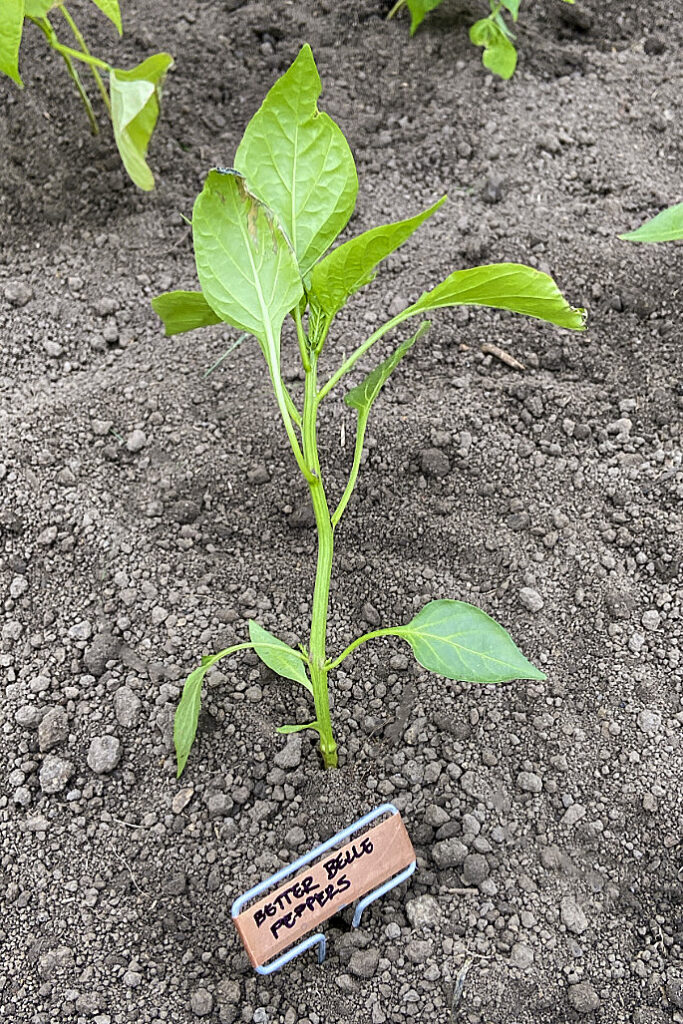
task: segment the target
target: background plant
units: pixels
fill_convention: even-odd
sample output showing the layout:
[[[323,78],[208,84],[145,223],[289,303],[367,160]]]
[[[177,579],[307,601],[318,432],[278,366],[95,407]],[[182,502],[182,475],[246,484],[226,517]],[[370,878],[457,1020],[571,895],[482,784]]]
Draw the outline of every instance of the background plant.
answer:
[[[515,36],[505,20],[504,12],[507,12],[516,24],[521,0],[489,0],[490,14],[474,23],[470,28],[469,35],[472,43],[483,48],[482,61],[485,67],[503,79],[510,79],[514,73],[517,62],[517,52],[514,44]],[[401,8],[407,7],[411,16],[410,34],[413,35],[428,13],[441,5],[444,0],[398,0],[389,12],[388,19],[392,18]],[[575,0],[563,0],[567,3],[574,4]]]
[[[154,186],[154,178],[146,160],[147,149],[160,112],[161,86],[166,73],[173,62],[170,54],[156,53],[131,70],[118,69],[92,55],[65,3],[60,0],[0,0],[0,71],[11,78],[20,88],[24,87],[19,68],[19,54],[25,23],[29,22],[39,28],[49,45],[60,55],[85,107],[93,135],[98,133],[98,122],[92,105],[76,66],[85,65],[93,79],[112,123],[115,140],[126,171],[135,184],[143,190],[151,190]],[[118,0],[91,0],[95,5],[115,26],[120,36],[123,30]],[[50,18],[52,14],[59,17],[72,36],[75,46],[68,46],[61,42]],[[107,91],[101,72],[109,76],[109,87]]]
[[[420,665],[447,678],[479,683],[545,678],[520,652],[503,628],[476,607],[456,600],[433,600],[407,624],[373,630],[360,636],[336,657],[328,658],[326,649],[328,604],[335,535],[358,477],[368,416],[381,388],[408,350],[427,332],[426,321],[346,394],[346,404],[357,413],[356,443],[347,486],[335,503],[326,490],[317,444],[317,417],[323,401],[383,336],[409,319],[443,307],[459,305],[487,306],[530,315],[567,328],[582,329],[585,311],[569,307],[551,277],[523,265],[505,263],[457,271],[372,332],[321,385],[319,378],[321,355],[334,320],[351,296],[375,278],[377,266],[442,205],[445,197],[414,217],[371,229],[328,252],[354,211],[358,183],[353,157],[341,129],[316,107],[321,85],[310,48],[306,44],[284,76],[276,82],[246,129],[231,169],[212,169],[193,208],[192,227],[200,292],[175,291],[158,296],[151,304],[164,322],[167,336],[223,321],[257,338],[272,382],[275,398],[298,468],[308,484],[318,533],[318,554],[309,641],[297,651],[254,622],[249,622],[249,640],[207,657],[187,679],[175,718],[174,738],[180,775],[196,733],[204,675],[222,658],[251,647],[274,672],[303,686],[312,698],[316,717],[307,723],[281,726],[280,732],[315,729],[325,766],[335,766],[338,758],[330,718],[328,676],[348,655],[370,639],[393,635],[407,641]],[[293,322],[305,379],[303,408],[298,408],[286,387],[281,370],[282,325],[288,316]]]
[[[683,202],[665,210],[649,220],[635,230],[618,236],[622,240],[645,243],[651,243],[683,240]]]

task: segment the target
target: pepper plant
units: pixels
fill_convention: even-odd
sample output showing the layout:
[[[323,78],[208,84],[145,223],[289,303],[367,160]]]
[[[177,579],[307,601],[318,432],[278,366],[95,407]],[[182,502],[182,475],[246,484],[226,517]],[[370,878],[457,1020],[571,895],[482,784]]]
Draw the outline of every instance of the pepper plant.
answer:
[[[91,74],[112,123],[115,141],[126,171],[133,182],[146,192],[154,187],[154,178],[146,160],[148,145],[159,115],[162,82],[173,61],[170,55],[163,53],[153,55],[131,70],[118,69],[91,54],[82,34],[63,0],[0,0],[0,72],[10,77],[20,88],[24,87],[19,68],[19,54],[25,22],[29,22],[39,28],[50,47],[60,55],[84,105],[94,135],[99,129],[96,115],[77,68],[78,64],[84,64]],[[121,36],[122,24],[118,0],[91,0],[114,25]],[[75,47],[62,44],[50,16],[59,15],[73,37]],[[106,87],[101,72],[109,76],[109,92]]]
[[[503,11],[508,12],[514,22],[517,22],[520,4],[520,0],[489,0],[490,14],[474,23],[469,30],[470,42],[483,48],[482,61],[485,67],[501,78],[506,80],[512,77],[516,68],[517,60],[517,52],[514,44],[515,36],[507,24]],[[390,20],[401,8],[407,7],[411,16],[410,34],[413,35],[428,13],[440,6],[443,0],[397,0],[387,16]],[[563,0],[567,3],[574,4],[576,0]]]
[[[357,415],[355,450],[346,488],[335,501],[326,487],[317,444],[317,419],[324,401],[388,332],[435,309],[460,305],[486,306],[523,313],[567,328],[582,329],[585,311],[569,307],[551,277],[523,265],[506,263],[456,271],[389,320],[381,324],[326,378],[319,379],[323,351],[335,318],[351,296],[374,278],[378,265],[441,207],[445,197],[411,218],[373,228],[328,251],[354,211],[358,183],[353,157],[341,129],[316,106],[322,88],[310,47],[305,45],[288,71],[276,83],[246,128],[231,169],[211,170],[193,209],[192,228],[200,291],[169,291],[151,302],[164,323],[167,336],[222,321],[257,338],[272,383],[275,399],[298,469],[308,485],[318,533],[318,556],[308,643],[295,650],[255,622],[249,621],[249,640],[205,658],[186,681],[175,717],[174,734],[179,775],[184,768],[196,731],[204,676],[221,658],[251,647],[274,672],[305,687],[316,709],[312,721],[280,727],[281,734],[311,728],[318,733],[324,766],[336,766],[337,749],[330,718],[328,677],[354,650],[374,638],[396,635],[408,643],[421,666],[450,679],[480,683],[546,678],[519,651],[505,630],[480,609],[458,600],[432,600],[409,623],[374,630],[357,637],[342,653],[327,656],[328,603],[335,536],[358,476],[369,413],[385,382],[409,349],[427,332],[427,320],[345,394],[345,402]],[[281,335],[286,317],[292,319],[305,378],[303,408],[299,408],[288,391],[281,372]]]

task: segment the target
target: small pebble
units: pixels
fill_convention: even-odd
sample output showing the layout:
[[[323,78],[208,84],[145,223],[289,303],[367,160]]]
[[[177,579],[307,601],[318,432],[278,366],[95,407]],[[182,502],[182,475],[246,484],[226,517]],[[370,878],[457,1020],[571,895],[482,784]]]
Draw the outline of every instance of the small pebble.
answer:
[[[88,766],[95,772],[99,774],[108,773],[114,770],[120,761],[121,753],[121,741],[116,737],[109,734],[92,738],[87,757]]]

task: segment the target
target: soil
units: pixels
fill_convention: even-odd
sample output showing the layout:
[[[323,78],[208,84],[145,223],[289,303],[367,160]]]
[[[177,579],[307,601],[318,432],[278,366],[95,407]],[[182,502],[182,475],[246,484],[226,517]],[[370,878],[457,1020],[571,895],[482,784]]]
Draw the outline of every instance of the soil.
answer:
[[[181,8],[141,0],[125,9],[122,41],[94,9],[80,17],[94,50],[127,67],[162,48],[176,55],[150,157],[159,189],[143,196],[124,178],[108,131],[93,139],[63,69],[30,29],[22,52],[26,91],[0,83],[1,552],[2,790],[0,1018],[12,1024],[237,1021],[300,1024],[630,1022],[683,1022],[683,761],[681,247],[628,245],[615,236],[681,198],[681,12],[674,0],[524,4],[519,18],[519,72],[505,84],[486,74],[465,30],[484,5],[446,2],[410,40],[404,14],[387,24],[384,0],[186,3]],[[311,733],[285,741],[274,727],[309,714],[305,699],[249,656],[236,656],[208,678],[197,743],[181,781],[173,776],[172,716],[184,678],[202,655],[244,638],[250,615],[291,643],[307,634],[316,545],[304,487],[296,474],[255,343],[246,342],[206,376],[236,337],[220,327],[164,340],[148,299],[162,290],[196,286],[191,242],[184,220],[210,166],[229,164],[247,120],[305,40],[312,44],[324,85],[322,105],[348,134],[360,172],[359,202],[348,233],[415,213],[448,190],[448,202],[352,304],[327,348],[330,368],[385,317],[457,267],[514,259],[551,272],[572,303],[590,308],[584,335],[486,310],[443,312],[388,383],[371,419],[359,489],[337,534],[329,650],[340,651],[365,625],[403,623],[430,598],[450,596],[477,603],[504,624],[548,681],[483,688],[448,683],[419,669],[399,640],[367,644],[333,678],[333,717],[342,754],[338,772],[322,771]],[[243,890],[387,798],[399,805],[418,854],[412,881],[373,905],[356,933],[344,917],[326,925],[330,954],[321,967],[310,952],[266,980],[250,969],[230,921],[230,904]],[[352,453],[353,417],[335,390],[324,417],[322,440],[329,491],[340,494]],[[488,341],[525,364],[521,372],[480,350]],[[300,396],[295,347],[287,340],[288,378]]]

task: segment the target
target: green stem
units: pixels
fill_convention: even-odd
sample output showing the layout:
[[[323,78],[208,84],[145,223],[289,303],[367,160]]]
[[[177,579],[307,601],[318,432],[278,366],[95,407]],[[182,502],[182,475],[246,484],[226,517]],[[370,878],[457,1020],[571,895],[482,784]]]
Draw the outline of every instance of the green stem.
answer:
[[[408,0],[397,0],[387,16],[387,20],[390,20],[405,4]]]
[[[68,72],[74,83],[85,108],[90,125],[92,134],[97,135],[99,130],[97,120],[89,98],[71,59],[72,56],[79,56],[77,51],[73,51],[59,44],[55,31],[47,17],[39,18],[27,15],[28,19],[42,31],[51,47],[62,56]]]
[[[80,46],[84,54],[91,56],[90,52],[81,33],[66,7],[63,4],[60,9],[76,40]],[[111,118],[111,105],[108,93],[97,68],[91,65],[91,71],[96,83],[107,111]]]
[[[326,667],[328,672],[338,667],[345,659],[349,655],[359,646],[363,643],[371,639],[389,635],[393,635],[402,636],[401,627],[386,627],[366,633],[352,642],[343,652],[338,658],[331,662],[328,662]]]
[[[344,492],[331,519],[333,530],[335,530],[350,499],[356,483],[360,467],[363,448],[363,443],[367,425],[368,417],[367,413],[363,414],[359,413],[357,427],[353,463],[347,484]]]
[[[309,372],[311,368],[310,360],[308,350],[308,342],[303,327],[300,308],[297,306],[293,314],[296,326],[299,345],[302,362],[305,371]]]
[[[379,328],[348,357],[342,365],[328,380],[318,393],[319,403],[331,391],[342,378],[369,349],[390,330],[417,313],[422,312],[411,306],[394,317]]]
[[[275,357],[276,348],[273,337],[268,333],[266,352],[272,355],[267,360],[276,399],[289,440],[299,468],[310,485],[315,479],[314,475],[308,467],[296,436],[287,399],[292,404],[291,398],[288,394],[281,377],[279,360]]]
[[[302,419],[298,409],[297,408],[292,399],[287,388],[283,386],[283,391],[286,407],[291,418],[300,430],[302,426]]]
[[[313,471],[313,477],[308,481],[316,522],[318,537],[318,553],[311,622],[309,653],[309,662],[320,740],[320,748],[325,768],[337,766],[337,747],[333,735],[329,708],[328,669],[326,665],[326,642],[328,607],[333,554],[333,530],[327,501],[322,480],[317,445],[317,433],[316,426],[318,406],[317,387],[317,357],[312,353],[309,369],[306,374],[302,435],[305,459]]]

